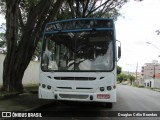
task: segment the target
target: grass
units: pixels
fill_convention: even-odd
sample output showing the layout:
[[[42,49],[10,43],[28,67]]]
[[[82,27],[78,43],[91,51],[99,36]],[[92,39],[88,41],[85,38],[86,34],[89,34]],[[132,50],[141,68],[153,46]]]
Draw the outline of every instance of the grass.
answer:
[[[160,90],[160,88],[154,88],[152,89],[156,89]]]
[[[19,93],[17,92],[12,92],[0,91],[0,99],[9,98],[16,96],[18,96]]]
[[[24,87],[24,91],[27,92],[34,94],[38,94],[38,86],[39,88],[38,84],[28,84],[30,85],[25,85]]]
[[[151,88],[152,90],[159,91],[160,93],[160,88]]]
[[[146,86],[142,85],[137,86],[140,88],[144,88]]]
[[[24,85],[24,89],[26,90],[33,91],[38,91],[38,89],[39,85],[37,84],[30,84],[28,85]]]

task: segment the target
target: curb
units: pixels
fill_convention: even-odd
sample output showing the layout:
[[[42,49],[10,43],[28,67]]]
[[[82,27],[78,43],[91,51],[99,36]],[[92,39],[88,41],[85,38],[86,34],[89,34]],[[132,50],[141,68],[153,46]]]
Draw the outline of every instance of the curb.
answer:
[[[151,89],[154,91],[160,92],[160,90],[158,89]]]
[[[16,97],[19,96],[25,95],[28,94],[38,94],[38,91],[27,91],[29,92],[17,93],[19,92],[15,93],[8,93],[0,95],[0,100],[3,100]]]
[[[148,89],[154,91],[160,92],[160,89],[153,88],[141,87],[133,86],[131,87],[143,88],[141,89],[145,88],[143,89]]]
[[[35,107],[29,108],[23,111],[29,112],[30,111],[39,111],[41,109],[48,107],[57,103],[56,101],[51,101],[53,102],[45,103],[43,104]]]
[[[8,93],[10,94],[5,94],[0,96],[0,100],[3,100],[11,98],[16,97],[20,95],[20,93]]]

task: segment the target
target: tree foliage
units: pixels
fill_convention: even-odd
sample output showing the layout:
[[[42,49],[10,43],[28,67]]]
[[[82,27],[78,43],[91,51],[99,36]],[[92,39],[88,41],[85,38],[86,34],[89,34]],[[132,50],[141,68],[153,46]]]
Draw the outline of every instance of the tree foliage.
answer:
[[[136,78],[135,77],[134,75],[128,74],[130,75],[123,73],[122,73],[117,76],[117,80],[121,83],[123,81],[131,80],[130,81],[132,85],[132,82],[134,82]]]
[[[120,74],[122,72],[122,68],[121,67],[117,65],[117,74]]]
[[[6,38],[5,29],[6,31],[5,25],[7,24],[3,23],[2,23],[0,27],[0,47],[3,47],[6,43]]]
[[[5,38],[5,33],[0,33],[0,47],[1,47],[6,43]]]
[[[128,75],[123,73],[124,74],[120,74],[117,76],[117,80],[121,83],[123,81],[127,81],[128,77]]]
[[[2,90],[11,91],[22,91],[23,89],[22,81],[23,75],[36,49],[37,45],[40,46],[38,43],[41,39],[43,30],[47,22],[52,21],[59,19],[63,19],[83,17],[108,17],[115,16],[119,15],[118,11],[121,6],[128,0],[55,0],[18,0],[0,0],[1,9],[1,13],[4,13],[6,16],[6,37],[7,49],[7,53],[6,57],[4,61],[3,72],[3,85]]]
[[[111,17],[116,19],[119,15],[120,15],[119,10],[127,1],[128,0],[67,0],[66,5],[65,3],[61,9],[62,14],[67,11],[67,13],[70,13],[67,15],[71,17],[69,18],[78,18],[95,17],[104,17],[106,18]]]
[[[128,75],[128,77],[132,85],[133,80],[134,82],[136,78],[136,77],[132,75]]]

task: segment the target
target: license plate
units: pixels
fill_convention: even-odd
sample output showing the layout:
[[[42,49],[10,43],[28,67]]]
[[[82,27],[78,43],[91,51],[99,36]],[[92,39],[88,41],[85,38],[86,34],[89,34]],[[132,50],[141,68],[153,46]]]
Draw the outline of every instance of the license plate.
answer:
[[[97,94],[97,99],[109,99],[110,97],[110,95],[108,94]]]

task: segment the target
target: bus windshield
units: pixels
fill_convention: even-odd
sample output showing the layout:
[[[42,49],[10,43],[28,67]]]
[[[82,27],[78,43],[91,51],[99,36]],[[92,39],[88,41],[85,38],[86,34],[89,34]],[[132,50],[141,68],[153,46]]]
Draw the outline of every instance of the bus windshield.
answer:
[[[44,34],[43,46],[42,50],[41,63],[41,69],[44,71],[109,71],[113,70],[114,64],[114,34],[113,30],[86,30],[88,31],[83,30],[77,31],[73,31],[69,30],[69,31],[62,32],[62,31],[54,33],[48,33]]]

